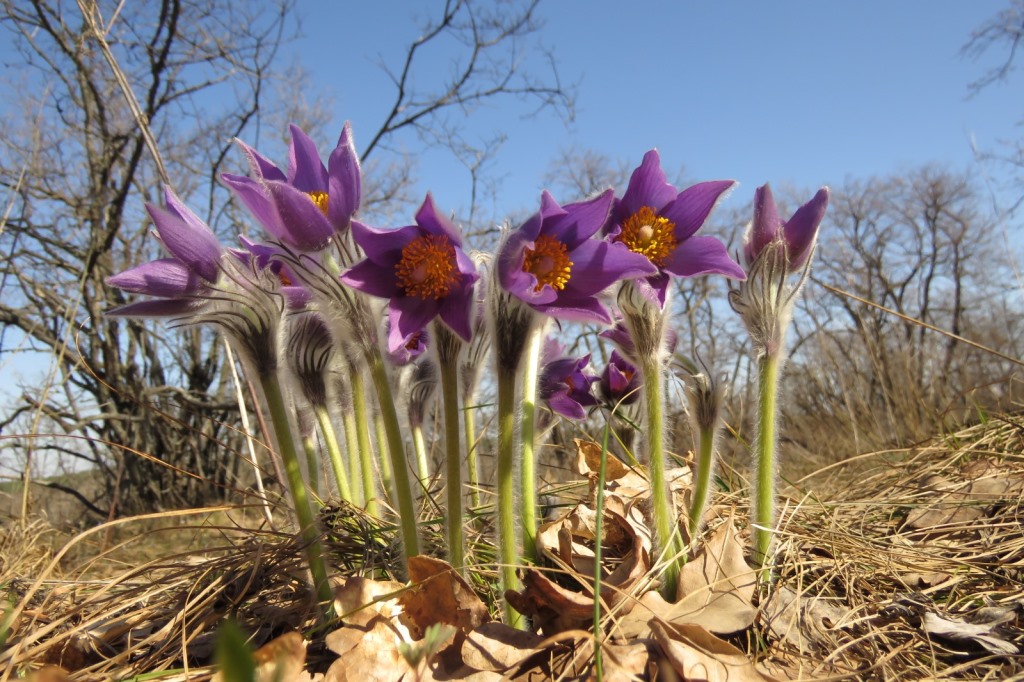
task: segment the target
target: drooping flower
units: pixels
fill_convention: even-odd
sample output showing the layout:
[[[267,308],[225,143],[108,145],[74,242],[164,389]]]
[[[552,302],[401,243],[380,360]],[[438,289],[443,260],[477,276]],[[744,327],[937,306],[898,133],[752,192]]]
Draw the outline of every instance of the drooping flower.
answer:
[[[616,350],[613,350],[604,371],[601,376],[599,385],[601,395],[605,402],[612,407],[631,404],[637,401],[640,396],[641,377],[638,368],[619,354]]]
[[[589,354],[579,358],[566,357],[561,345],[549,339],[543,354],[545,361],[540,372],[538,382],[538,395],[553,412],[570,419],[582,420],[586,417],[586,407],[594,406],[598,403],[591,391],[592,384],[598,381],[599,377],[583,370],[588,366],[590,358]]]
[[[156,300],[138,301],[107,311],[111,315],[130,317],[176,317],[195,310],[202,305],[201,294],[214,286],[221,274],[221,258],[224,251],[212,230],[167,187],[165,191],[165,207],[147,204],[146,208],[154,222],[157,236],[172,256],[141,264],[106,279],[108,284],[128,292],[156,297]]]
[[[790,272],[798,270],[806,263],[816,241],[818,230],[827,209],[829,198],[829,191],[827,187],[821,188],[812,199],[800,207],[788,221],[783,222],[779,217],[776,205],[769,184],[766,183],[755,191],[753,220],[746,236],[744,246],[744,257],[749,267],[767,245],[781,236],[785,243],[788,268]]]
[[[479,276],[472,262],[462,249],[462,239],[456,227],[436,209],[429,193],[415,216],[416,224],[394,229],[376,229],[353,220],[352,235],[367,257],[341,274],[341,282],[370,295],[389,299],[389,314],[388,353],[396,353],[437,316],[463,340],[470,341],[472,334],[470,320],[473,309],[473,287]]]
[[[663,307],[671,274],[686,277],[716,273],[739,279],[744,279],[743,269],[730,258],[724,244],[712,236],[695,236],[722,195],[735,183],[731,180],[703,182],[679,192],[669,183],[661,167],[657,149],[646,153],[641,164],[633,173],[623,197],[615,202],[612,226],[608,236],[612,241],[624,244],[632,251],[645,257],[658,271],[652,275],[635,281],[646,298]]]
[[[611,323],[609,312],[597,298],[600,293],[619,280],[652,274],[656,271],[647,258],[632,252],[624,245],[593,238],[607,223],[614,196],[610,190],[590,200],[561,207],[547,191],[542,194],[540,210],[506,239],[497,256],[497,272],[501,287],[536,311],[565,320]]]
[[[251,177],[229,174],[222,175],[223,181],[271,234],[286,243],[301,250],[314,251],[324,248],[335,233],[347,230],[359,206],[361,195],[361,179],[359,159],[354,147],[350,123],[346,122],[335,148],[331,153],[325,167],[312,140],[298,126],[292,125],[289,166],[286,174],[252,147],[237,141],[249,159]]]

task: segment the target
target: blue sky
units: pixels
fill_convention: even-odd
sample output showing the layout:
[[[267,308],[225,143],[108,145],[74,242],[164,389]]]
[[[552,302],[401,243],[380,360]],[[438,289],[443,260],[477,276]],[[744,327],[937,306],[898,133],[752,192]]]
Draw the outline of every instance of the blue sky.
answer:
[[[959,54],[971,31],[1006,6],[1003,0],[900,2],[890,0],[753,2],[675,2],[594,0],[548,0],[539,10],[546,24],[539,38],[555,52],[563,80],[580,82],[576,120],[568,128],[553,115],[524,118],[521,105],[481,108],[466,124],[466,135],[484,137],[499,129],[510,136],[493,171],[502,178],[501,204],[512,212],[536,206],[544,174],[559,147],[573,144],[637,164],[647,148],[658,147],[670,176],[681,167],[692,180],[735,178],[742,184],[729,202],[745,202],[762,182],[812,188],[854,177],[895,173],[933,162],[982,173],[999,171],[975,166],[970,140],[985,148],[1024,133],[1016,124],[1024,114],[1024,93],[1018,78],[968,98],[968,85],[1004,54],[995,52],[976,62]],[[404,44],[418,33],[417,26],[439,2],[347,2],[307,11],[303,37],[290,49],[312,72],[311,86],[331,95],[338,121],[353,120],[357,143],[365,144],[384,116],[394,93],[378,61],[398,68]],[[419,191],[433,190],[439,204],[455,210],[468,203],[468,174],[443,154],[421,156]],[[448,55],[437,54],[424,72],[447,69]],[[414,151],[418,143],[409,135],[404,144]]]

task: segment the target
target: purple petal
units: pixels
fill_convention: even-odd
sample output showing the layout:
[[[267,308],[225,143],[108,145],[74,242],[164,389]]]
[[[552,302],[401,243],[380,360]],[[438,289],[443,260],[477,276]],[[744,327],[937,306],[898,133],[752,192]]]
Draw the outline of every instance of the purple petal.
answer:
[[[611,324],[612,318],[607,308],[595,296],[586,296],[574,297],[570,295],[563,295],[558,298],[557,302],[546,304],[532,304],[537,311],[559,320],[566,321],[590,323]]]
[[[393,266],[382,266],[369,259],[364,259],[341,274],[339,278],[341,282],[353,288],[369,295],[384,298],[391,298],[399,295],[400,291]]]
[[[446,236],[457,248],[462,246],[462,238],[460,232],[451,221],[438,212],[431,194],[429,192],[415,216],[416,223],[428,233],[439,236]]]
[[[180,201],[168,187],[165,193],[167,209],[148,203],[146,207],[155,224],[161,240],[170,252],[206,281],[212,282],[217,280],[222,249],[216,237],[205,223]]]
[[[277,211],[284,233],[283,240],[300,249],[310,251],[317,251],[325,247],[334,233],[334,227],[308,194],[287,183],[277,182],[268,182],[267,186]]]
[[[776,237],[781,226],[781,221],[778,215],[777,208],[769,185],[767,183],[755,190],[754,205],[754,215],[749,234],[744,242],[744,255],[747,262],[752,262],[763,249]]]
[[[530,305],[550,303],[557,298],[558,292],[548,284],[537,289],[538,281],[535,275],[523,269],[526,249],[534,247],[535,242],[520,230],[511,234],[500,249],[497,258],[498,277],[502,288]]]
[[[356,242],[362,249],[368,258],[378,264],[392,267],[400,261],[403,248],[422,235],[422,230],[418,225],[406,226],[396,229],[380,229],[371,227],[358,221],[352,221],[352,235]]]
[[[329,193],[328,178],[328,173],[321,160],[315,144],[297,125],[290,125],[291,139],[288,175],[288,182],[297,189],[305,193],[318,192]]]
[[[107,278],[107,284],[129,292],[167,298],[172,298],[187,295],[195,292],[201,287],[200,280],[193,271],[178,259],[168,258],[145,263]]]
[[[286,181],[287,179],[284,173],[274,164],[256,150],[237,138],[234,140],[242,149],[248,159],[251,173],[258,178],[265,181],[271,180],[280,181]]]
[[[634,285],[642,296],[660,307],[664,308],[667,296],[667,290],[671,279],[670,275],[664,272],[659,272],[659,274],[645,278],[641,278],[634,280]]]
[[[593,199],[568,205],[563,208],[566,216],[553,220],[554,228],[550,230],[545,226],[544,232],[551,234],[564,243],[571,251],[605,227],[608,222],[614,198],[614,190],[607,190]]]
[[[586,412],[582,406],[574,400],[566,392],[554,394],[547,399],[547,405],[553,412],[569,419],[578,420],[583,420],[586,416]]]
[[[569,281],[566,286],[566,293],[571,292],[576,295],[593,295],[602,291],[617,281],[655,274],[657,269],[646,256],[631,251],[621,242],[612,243],[601,240],[591,239],[582,243],[570,254],[574,263]]]
[[[113,317],[183,317],[197,312],[202,305],[203,301],[183,298],[173,298],[171,299],[158,299],[135,302],[106,311],[105,315]]]
[[[724,244],[715,237],[705,236],[694,236],[678,246],[670,256],[664,267],[666,271],[678,276],[687,277],[708,274],[720,274],[736,279],[745,279],[744,270],[730,257]]]
[[[284,297],[286,305],[290,310],[300,310],[305,308],[312,300],[312,295],[310,291],[303,286],[295,285],[289,285],[280,287],[280,291]]]
[[[223,174],[221,178],[223,182],[247,208],[257,220],[270,234],[279,239],[285,240],[287,235],[266,185],[246,177],[229,174]]]
[[[423,299],[416,297],[396,296],[391,299],[389,309],[390,330],[388,337],[388,353],[395,353],[411,339],[413,335],[425,329],[430,322],[438,315],[441,303],[434,299]]]
[[[815,241],[819,227],[827,209],[829,198],[829,189],[825,187],[818,191],[812,199],[799,208],[784,226],[784,233],[787,244],[787,252],[790,268],[795,270],[801,267],[805,262]]]
[[[677,193],[674,187],[668,182],[667,178],[660,165],[660,156],[655,148],[646,153],[641,164],[632,174],[625,192],[616,208],[616,219],[620,221],[631,215],[644,206],[648,206],[659,212],[661,208],[676,198]]]
[[[346,122],[336,147],[328,159],[328,182],[329,188],[328,215],[336,230],[341,231],[348,229],[353,216],[359,207],[361,198],[361,175],[359,159],[353,144],[350,122]]]
[[[471,321],[474,308],[474,283],[479,276],[472,272],[472,278],[468,283],[464,280],[468,275],[463,275],[464,279],[460,286],[443,299],[440,306],[439,314],[444,323],[454,331],[463,341],[468,342],[472,340],[472,326]]]
[[[662,209],[659,214],[675,224],[674,234],[677,240],[681,242],[687,239],[697,231],[703,224],[719,199],[725,192],[735,184],[733,180],[702,182],[688,188],[679,194],[677,198]]]

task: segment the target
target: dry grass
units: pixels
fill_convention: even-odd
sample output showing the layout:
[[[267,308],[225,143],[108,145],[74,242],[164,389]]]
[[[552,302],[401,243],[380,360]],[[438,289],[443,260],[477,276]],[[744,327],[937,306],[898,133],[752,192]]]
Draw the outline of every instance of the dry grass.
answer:
[[[991,635],[1022,650],[1024,635],[1024,418],[1002,417],[915,449],[865,455],[842,466],[832,466],[795,484],[793,490],[837,490],[826,498],[793,492],[782,511],[776,551],[777,578],[771,599],[763,596],[757,624],[733,639],[776,676],[818,679],[838,675],[860,680],[1024,679],[1024,656],[988,653],[979,643],[929,635],[923,621],[929,613],[972,622],[1002,607],[1002,622]],[[15,623],[6,648],[0,655],[1,680],[49,661],[76,670],[75,680],[91,681],[164,671],[168,679],[180,679],[207,673],[216,625],[233,615],[258,643],[287,630],[300,629],[310,637],[309,668],[323,670],[333,657],[315,635],[299,548],[290,535],[256,526],[252,511],[226,507],[127,520],[80,534],[59,550],[47,550],[46,527],[8,523],[0,540],[0,583]],[[323,516],[332,559],[340,573],[388,577],[398,561],[394,529],[349,507],[327,509]],[[476,587],[490,604],[496,596],[486,526],[473,539]],[[742,522],[747,509],[744,495],[720,497]],[[426,546],[441,554],[439,526],[426,526]],[[63,561],[91,543],[102,549],[86,560]],[[781,609],[780,595],[798,595],[797,608]],[[427,501],[423,517],[436,520],[438,513]],[[977,481],[1009,481],[993,487]]]

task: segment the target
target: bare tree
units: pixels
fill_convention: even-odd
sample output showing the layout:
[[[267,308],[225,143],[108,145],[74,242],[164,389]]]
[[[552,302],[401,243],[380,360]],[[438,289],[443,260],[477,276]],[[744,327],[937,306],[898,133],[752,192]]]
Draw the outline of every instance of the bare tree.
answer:
[[[1010,4],[973,31],[961,51],[962,56],[977,60],[993,51],[1001,52],[1004,57],[968,86],[970,94],[975,95],[991,86],[1008,84],[1015,69],[1015,63],[1024,40],[1024,0],[1010,0]],[[1001,149],[979,151],[979,156],[984,160],[990,161],[1010,170],[1013,176],[1012,185],[1017,190],[1017,198],[1009,209],[1013,213],[1024,203],[1024,140],[1002,140]]]
[[[851,433],[856,449],[902,444],[932,435],[950,421],[966,419],[973,409],[995,407],[999,396],[988,387],[1005,387],[1016,366],[922,326],[917,321],[984,343],[1012,357],[1020,354],[1019,313],[1007,318],[996,311],[1018,307],[1008,292],[1009,263],[998,251],[998,236],[992,217],[982,210],[980,192],[966,176],[928,166],[908,176],[853,182],[833,194],[802,316],[798,317],[793,342],[796,353],[789,377],[792,421],[813,426],[799,430],[808,447],[837,447],[839,433]]]
[[[286,117],[310,127],[315,136],[327,120],[319,103],[303,110],[300,96],[273,94],[286,80],[274,80],[279,49],[294,27],[294,0],[267,0],[255,4],[213,0],[163,0],[153,3],[40,0],[0,0],[0,19],[21,62],[6,72],[8,90],[24,96],[5,100],[8,124],[0,132],[0,184],[8,190],[8,210],[2,233],[7,254],[0,277],[0,356],[49,357],[55,373],[45,387],[23,386],[19,402],[0,426],[28,434],[5,445],[24,455],[43,448],[100,471],[104,489],[84,496],[93,510],[107,514],[206,502],[236,483],[234,411],[219,345],[211,332],[193,329],[169,334],[164,327],[104,317],[104,311],[125,299],[104,285],[105,277],[155,256],[158,246],[148,233],[143,201],[158,201],[161,173],[147,149],[147,129],[136,122],[146,120],[164,159],[171,184],[226,238],[246,224],[217,181],[226,164],[237,171],[237,159],[228,155],[233,136],[259,141],[261,116]],[[464,140],[460,124],[485,102],[509,98],[534,111],[551,108],[571,118],[572,92],[561,84],[552,55],[536,45],[539,0],[492,3],[447,0],[393,69],[381,58],[396,87],[392,108],[364,148],[365,212],[379,217],[408,207],[415,159],[399,150],[399,137],[411,131],[419,144],[444,145],[465,160],[474,182],[485,188],[487,163],[501,139]],[[428,45],[455,46],[449,72],[428,71],[422,58]],[[548,75],[537,77],[523,66],[525,49],[544,55]],[[134,93],[141,111],[132,111],[124,96],[125,84]]]

